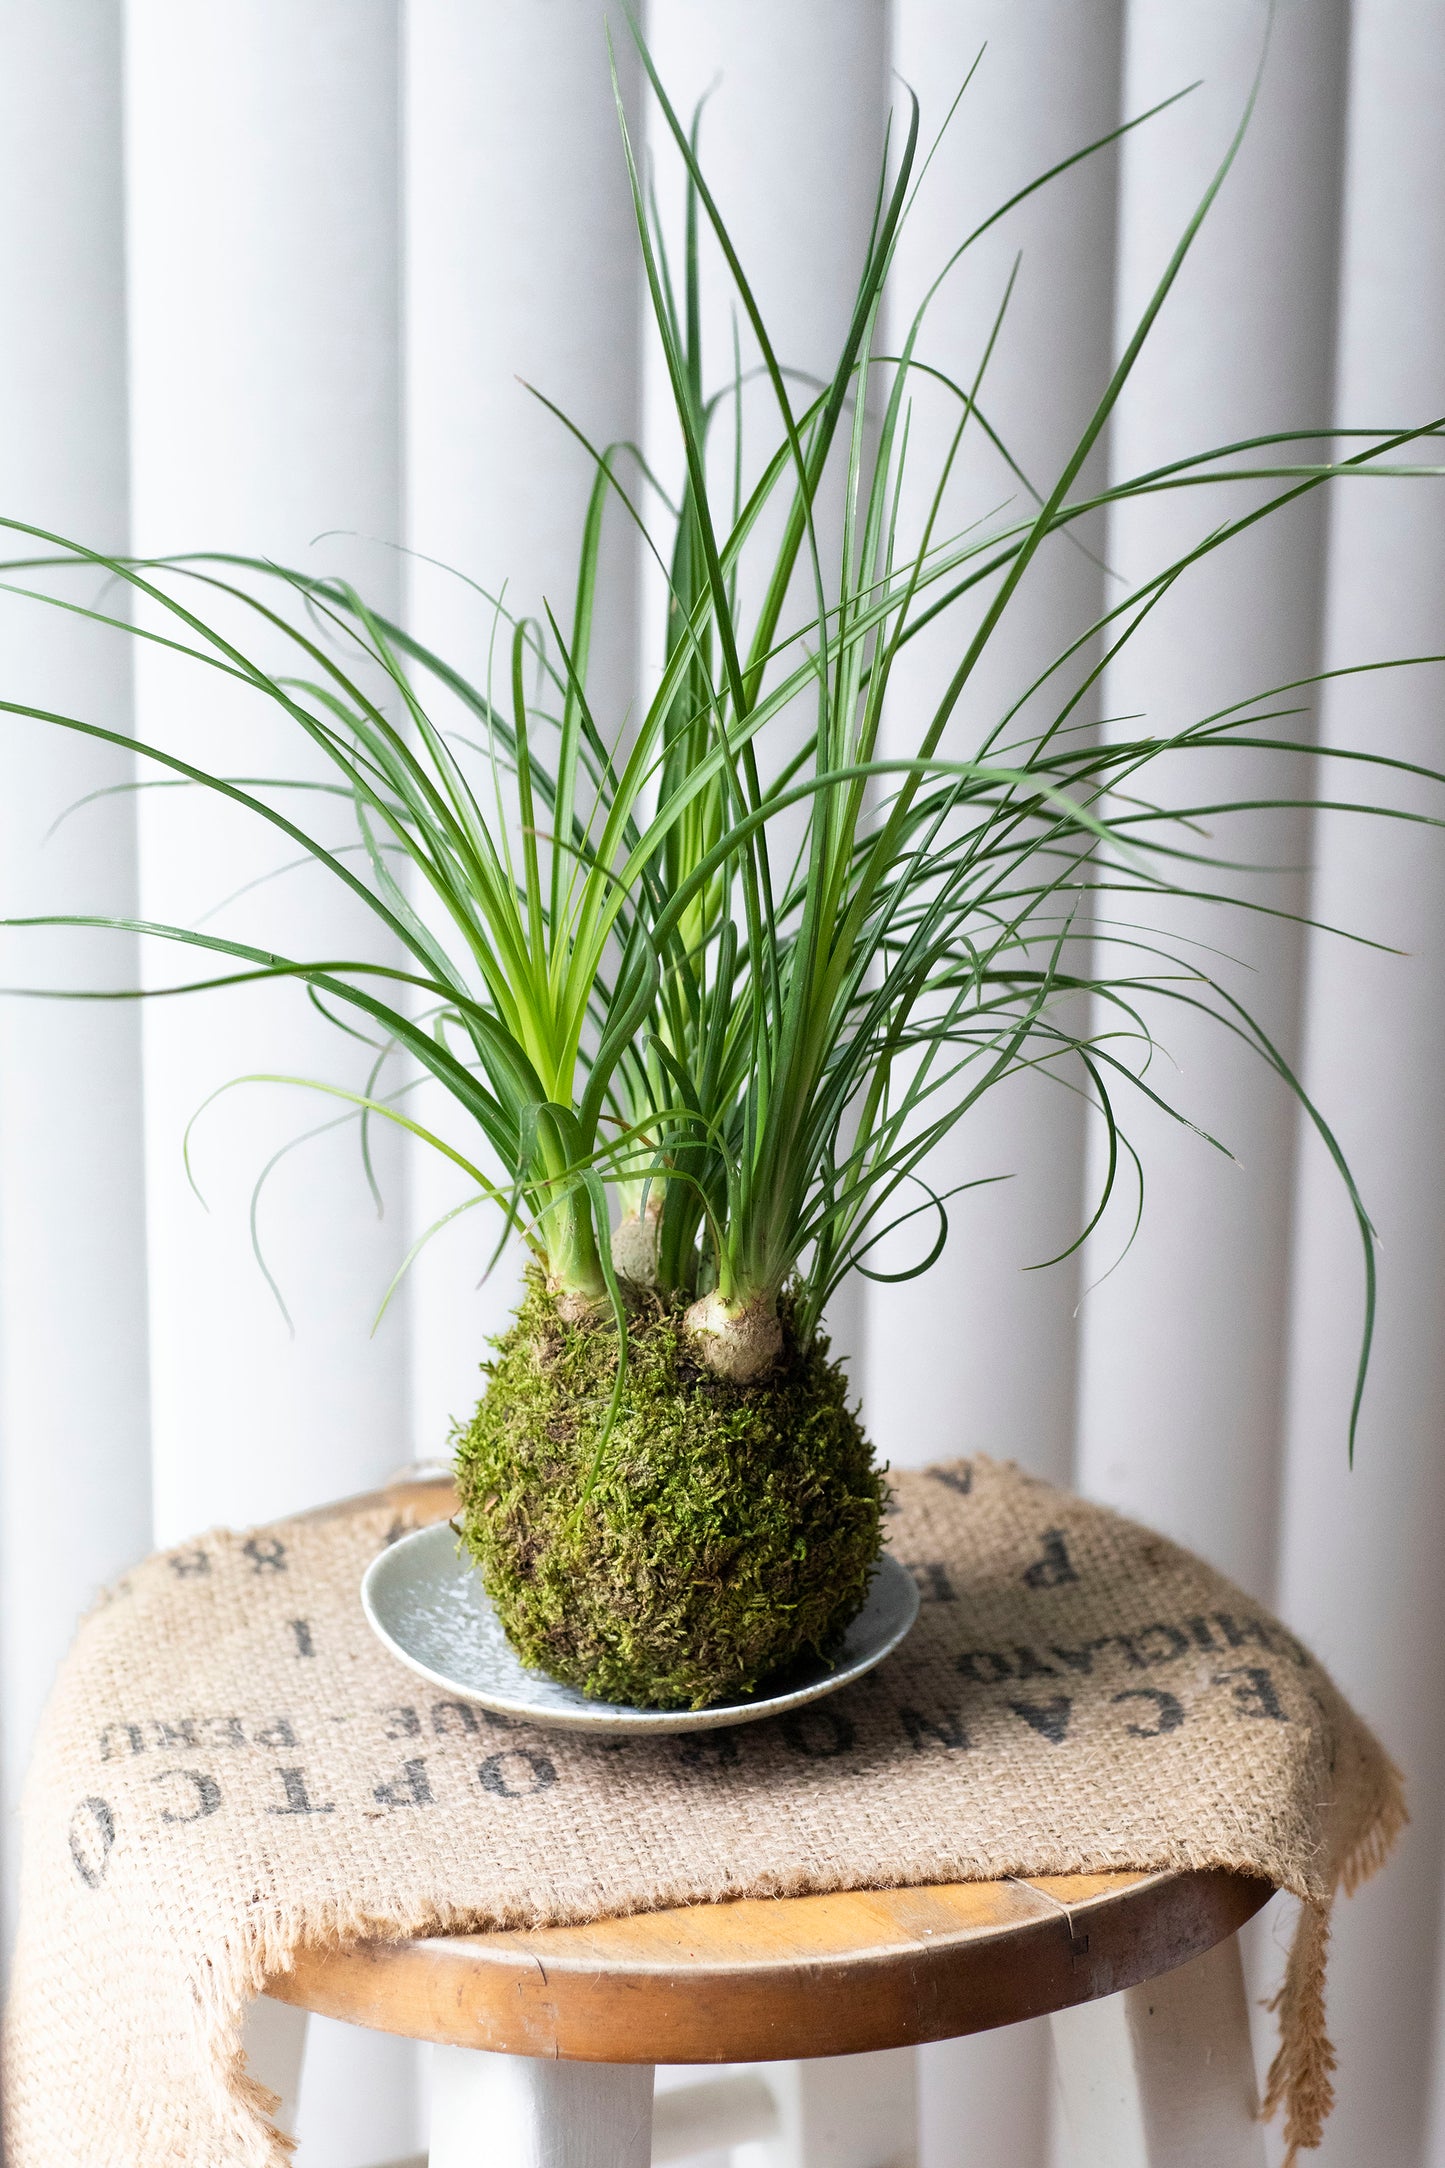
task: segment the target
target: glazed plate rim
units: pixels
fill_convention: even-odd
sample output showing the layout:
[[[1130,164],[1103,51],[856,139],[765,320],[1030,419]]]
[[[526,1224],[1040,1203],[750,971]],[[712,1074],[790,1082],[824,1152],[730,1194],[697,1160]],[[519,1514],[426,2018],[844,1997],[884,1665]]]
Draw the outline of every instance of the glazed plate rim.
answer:
[[[528,1721],[544,1728],[614,1736],[681,1733],[734,1726],[784,1714],[822,1698],[868,1673],[899,1645],[917,1620],[920,1594],[909,1570],[885,1550],[874,1570],[867,1600],[848,1630],[843,1659],[814,1677],[779,1693],[692,1710],[654,1710],[590,1700],[548,1678],[549,1695],[567,1694],[569,1700],[532,1700],[499,1689],[492,1690],[440,1670],[412,1650],[382,1618],[380,1598],[409,1565],[413,1576],[424,1561],[436,1573],[428,1554],[445,1550],[458,1572],[476,1577],[475,1597],[487,1603],[475,1565],[456,1556],[456,1533],[447,1520],[408,1532],[373,1557],[362,1576],[360,1595],[367,1622],[389,1652],[416,1674],[453,1696],[489,1712]],[[881,1597],[885,1609],[883,1619],[861,1648],[849,1652],[849,1644]]]

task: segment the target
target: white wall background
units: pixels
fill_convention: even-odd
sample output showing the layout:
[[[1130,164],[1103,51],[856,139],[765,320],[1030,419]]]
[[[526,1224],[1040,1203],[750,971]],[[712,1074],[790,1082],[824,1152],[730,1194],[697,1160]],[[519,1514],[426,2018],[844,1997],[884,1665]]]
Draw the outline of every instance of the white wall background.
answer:
[[[465,591],[394,545],[563,605],[585,465],[516,384],[530,376],[605,440],[657,434],[598,0],[0,0],[0,510],[117,548],[247,547],[346,569],[467,667],[485,636]],[[1381,1338],[1353,1475],[1343,1456],[1358,1263],[1335,1183],[1280,1092],[1201,1034],[1169,1030],[1189,1108],[1236,1148],[1238,1168],[1173,1133],[1153,1137],[1146,1230],[1122,1269],[1089,1294],[1098,1259],[1042,1277],[1021,1270],[1076,1225],[1093,1145],[1061,1094],[1019,1092],[958,1146],[962,1171],[1021,1171],[956,1221],[955,1243],[930,1282],[861,1296],[839,1316],[880,1449],[901,1465],[971,1446],[1011,1455],[1153,1520],[1280,1605],[1378,1727],[1409,1775],[1416,1820],[1396,1863],[1340,1920],[1331,2007],[1342,2064],[1325,2168],[1445,2168],[1445,2061],[1439,1976],[1445,1756],[1442,1392],[1445,851],[1433,835],[1293,816],[1236,839],[1285,868],[1268,893],[1394,945],[1392,957],[1271,930],[1235,952],[1343,1137],[1383,1236]],[[375,1339],[370,1315],[403,1244],[446,1201],[432,1177],[393,1150],[376,1219],[344,1132],[283,1163],[265,1210],[267,1250],[297,1321],[289,1335],[248,1255],[244,1206],[255,1171],[307,1114],[273,1095],[231,1094],[198,1133],[207,1214],[184,1186],[179,1133],[204,1094],[257,1063],[337,1074],[338,1045],[287,999],[163,1006],[0,1004],[0,1756],[7,1849],[27,1737],[78,1608],[130,1558],[207,1521],[254,1519],[361,1487],[443,1444],[506,1288],[473,1289],[484,1240],[461,1222]],[[935,121],[982,43],[985,60],[902,253],[900,291],[914,291],[973,214],[1049,160],[1196,77],[1198,93],[1016,221],[939,309],[939,354],[965,368],[1016,247],[1025,251],[1016,311],[992,378],[995,418],[1041,473],[1069,440],[1243,106],[1265,32],[1261,0],[655,0],[646,13],[663,72],[685,103],[715,80],[707,161],[792,359],[819,360],[844,309],[896,69]],[[1259,426],[1405,422],[1445,409],[1445,14],[1434,0],[1281,0],[1255,128],[1110,438],[1113,473]],[[1101,712],[1183,716],[1313,668],[1445,646],[1445,499],[1431,486],[1364,485],[1312,506],[1220,562],[1105,682]],[[0,909],[205,910],[277,862],[244,827],[169,793],[102,797],[43,840],[67,804],[126,779],[123,753],[1,717]],[[30,697],[263,774],[269,755],[259,714],[186,685],[160,660],[7,601],[0,609],[1,697]],[[1044,2044],[1027,2028],[927,2053],[926,2168],[1043,2168],[1050,2147]],[[378,2036],[320,2028],[302,2119],[308,2168],[363,2168],[414,2143],[418,2058]],[[1336,685],[1299,730],[1445,760],[1438,674]],[[133,943],[6,936],[3,983],[134,984]],[[1020,663],[1096,608],[1104,578],[1079,552],[1059,552],[1015,638]],[[1202,501],[1184,497],[1116,519],[1101,548],[1129,572],[1204,525]],[[624,701],[646,628],[634,572],[620,561],[604,619],[606,681]],[[319,944],[342,937],[346,916],[303,876],[249,904]],[[1278,1958],[1269,1926],[1255,1939],[1262,1981]]]

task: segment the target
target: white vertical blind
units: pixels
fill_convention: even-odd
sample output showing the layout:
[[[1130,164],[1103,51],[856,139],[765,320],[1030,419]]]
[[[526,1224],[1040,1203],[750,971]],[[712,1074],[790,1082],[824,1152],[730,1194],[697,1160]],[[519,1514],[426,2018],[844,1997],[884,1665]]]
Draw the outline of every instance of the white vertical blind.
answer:
[[[127,0],[0,0],[0,265],[11,310],[1,354],[0,509],[138,550],[237,547],[356,575],[372,598],[480,677],[491,605],[423,558],[566,621],[587,459],[515,380],[531,379],[599,441],[662,439],[597,0]],[[1279,1091],[1205,1035],[1165,1020],[1181,1103],[1237,1151],[1241,1172],[1192,1139],[1137,1123],[1150,1152],[1149,1213],[1136,1251],[1074,1310],[1110,1246],[1050,1275],[1023,1272],[1077,1228],[1087,1140],[1064,1094],[1021,1090],[972,1127],[944,1176],[1020,1171],[955,1207],[955,1242],[929,1282],[855,1296],[836,1317],[881,1450],[899,1464],[976,1446],[1081,1484],[1176,1533],[1285,1606],[1406,1765],[1417,1819],[1398,1866],[1342,1917],[1332,1993],[1342,2100],[1322,2161],[1445,2168],[1436,2040],[1445,1724],[1433,1673],[1445,1618],[1434,1554],[1445,1510],[1436,1425],[1444,1172],[1438,1135],[1445,855],[1432,832],[1280,817],[1228,842],[1293,870],[1267,892],[1400,947],[1396,958],[1250,925],[1222,938],[1343,1137],[1383,1233],[1381,1346],[1353,1477],[1343,1463],[1359,1264],[1333,1178]],[[478,1295],[488,1239],[479,1214],[442,1234],[375,1339],[370,1318],[402,1249],[451,1199],[426,1159],[379,1140],[386,1217],[376,1220],[346,1127],[283,1161],[260,1207],[264,1249],[296,1320],[293,1339],[247,1251],[248,1194],[269,1153],[334,1110],[298,1092],[234,1091],[202,1117],[194,1155],[209,1214],[185,1186],[180,1133],[206,1093],[257,1067],[347,1078],[344,1049],[297,997],[246,995],[132,1009],[0,1007],[0,1643],[6,1800],[68,1622],[95,1584],[149,1544],[353,1490],[443,1443],[509,1295],[506,1268]],[[648,32],[681,109],[709,89],[704,155],[788,361],[823,365],[852,298],[895,71],[921,91],[926,137],[981,46],[985,55],[899,257],[899,298],[913,298],[972,219],[1037,169],[1198,76],[1202,89],[1010,220],[939,296],[927,358],[967,376],[1018,248],[1020,279],[982,404],[1045,485],[1241,112],[1267,28],[1260,0],[652,0]],[[1107,447],[1113,473],[1257,427],[1413,420],[1445,405],[1445,26],[1428,0],[1281,0],[1256,122]],[[1328,662],[1442,647],[1444,503],[1431,485],[1368,485],[1306,510],[1228,556],[1108,674],[1102,713],[1174,721]],[[6,720],[14,755],[0,806],[3,910],[141,907],[299,949],[346,943],[351,916],[306,872],[248,889],[286,855],[192,793],[105,798],[41,841],[65,803],[126,777],[124,757]],[[155,654],[4,606],[2,697],[34,695],[123,726],[134,677],[137,728],[241,775],[296,761],[262,707]],[[927,2168],[1040,2167],[1049,2152],[1041,2044],[1029,2031],[935,2051],[924,2083]],[[303,2108],[303,2163],[358,2168],[413,2144],[413,2057],[396,2043],[327,2032]],[[1439,673],[1333,686],[1317,717],[1323,741],[1400,743],[1440,761]],[[1065,547],[1039,562],[1006,659],[1010,677],[1088,620],[1111,585],[1085,554]],[[652,623],[632,552],[620,548],[597,626],[602,699],[621,715]],[[131,983],[133,947],[8,938],[3,980]],[[1212,516],[1194,495],[1115,520],[1101,552],[1133,577]],[[957,501],[987,511],[1017,489],[971,451]],[[638,69],[614,20],[623,97],[637,113]],[[184,974],[182,956],[150,950],[150,983]],[[919,399],[916,433],[937,443],[942,417]]]
[[[1163,1001],[1147,1012],[1164,1050],[1150,1081],[1236,1156],[1233,1163],[1190,1132],[1124,1098],[1120,1108],[1147,1162],[1145,1223],[1130,1253],[1084,1302],[1078,1476],[1091,1492],[1191,1543],[1263,1597],[1272,1581],[1294,1126],[1292,1098],[1260,1061],[1209,1023]],[[1318,427],[1329,415],[1345,8],[1332,0],[1281,9],[1255,121],[1124,397],[1112,432],[1111,465],[1116,479],[1269,429]],[[1104,700],[1120,732],[1175,728],[1313,671],[1317,652],[1323,504],[1317,495],[1235,541],[1187,575],[1107,671]],[[1116,342],[1122,349],[1240,121],[1261,58],[1269,9],[1252,0],[1141,0],[1129,10],[1122,107],[1135,115],[1202,77],[1201,87],[1122,147]],[[1300,933],[1287,923],[1201,906],[1160,913],[1126,896],[1102,904],[1103,917],[1160,925],[1254,1011],[1288,1060],[1297,1055]],[[1190,490],[1133,501],[1110,521],[1108,559],[1130,583],[1149,576],[1245,506],[1238,493]],[[1299,913],[1307,900],[1308,817],[1286,812],[1212,824],[1214,847],[1230,858],[1291,870],[1240,885],[1251,899]],[[1309,775],[1294,755],[1188,754],[1149,786],[1193,803],[1306,791]],[[1132,1194],[1090,1247],[1086,1278],[1107,1273],[1128,1233]],[[1309,737],[1309,692],[1265,704],[1307,712],[1263,725],[1262,736]]]
[[[1043,1477],[1068,1482],[1072,1463],[1078,1272],[1074,1261],[1045,1272],[1028,1270],[1067,1247],[1078,1229],[1084,1140],[1081,1101],[1043,1076],[1022,1078],[983,1102],[928,1170],[936,1188],[995,1175],[1007,1178],[951,1200],[948,1261],[922,1280],[869,1287],[863,1397],[872,1436],[895,1465],[916,1465],[937,1455],[940,1440],[1017,1459]],[[1011,0],[896,0],[893,67],[921,99],[921,145],[930,145],[970,68],[978,70],[902,235],[889,339],[897,353],[917,305],[962,238],[1020,187],[1118,124],[1120,8],[1013,4]],[[1017,263],[1017,275],[978,403],[1032,481],[1045,489],[1085,425],[1111,362],[1115,159],[1106,154],[1022,206],[971,251],[933,299],[920,357],[970,386]],[[1044,2154],[1049,2102],[1047,2025],[1039,2023],[926,2050],[921,2099],[925,2147],[933,2159],[978,2168],[1006,2160],[1034,2167]],[[999,713],[1105,606],[1099,559],[1064,541],[1041,553],[965,701],[966,728]],[[1026,514],[1021,487],[976,429],[966,434],[943,532],[995,514]],[[919,640],[899,658],[890,722],[900,751],[916,740],[918,714],[945,684],[958,646],[954,634]],[[910,433],[918,478],[907,500],[914,527],[957,420],[957,402],[916,392]],[[878,1263],[901,1270],[933,1237],[926,1217],[884,1247]],[[928,1361],[897,1361],[901,1346],[929,1349]]]
[[[883,0],[794,0],[781,10],[771,0],[651,0],[647,30],[658,71],[685,126],[704,98],[700,143],[706,170],[777,352],[789,368],[817,379],[831,368],[848,327],[875,209],[884,135],[889,19]],[[717,385],[732,375],[732,322],[737,317],[743,369],[758,367],[741,306],[704,232],[704,326],[710,382]],[[649,457],[667,476],[679,458],[661,349],[650,341],[646,382]],[[660,195],[670,211],[670,248],[682,263],[680,163],[660,119],[649,142]],[[826,1321],[838,1356],[858,1357],[864,1332],[861,1286],[840,1289]],[[742,398],[745,461],[773,442],[778,423],[770,389],[758,380]],[[811,608],[809,576],[800,571],[794,584],[801,611]],[[821,554],[838,546],[824,516],[819,529]],[[717,441],[730,452],[731,414],[723,411]],[[794,380],[794,404],[804,404],[807,385]]]
[[[493,597],[514,615],[541,619],[546,604],[570,635],[578,537],[595,473],[587,454],[528,387],[559,405],[599,450],[640,436],[639,315],[630,199],[609,72],[604,10],[589,0],[562,0],[540,9],[526,0],[414,0],[404,13],[405,443],[408,617],[415,634],[483,686],[494,641],[498,685],[510,670],[509,626],[498,623]],[[422,1456],[444,1453],[450,1422],[473,1408],[484,1338],[502,1329],[516,1293],[516,1264],[500,1263],[479,1297],[477,1284],[495,1245],[496,1229],[480,1211],[455,1222],[421,1253],[409,1279],[413,1437]],[[636,670],[636,557],[617,507],[591,651],[600,712],[623,713]],[[409,1152],[411,1236],[421,1236],[459,1197],[449,1171],[428,1146]],[[637,60],[620,18],[613,26],[621,88],[634,99]],[[416,1102],[425,1119],[446,1119],[434,1091]]]
[[[1347,1390],[1359,1297],[1357,1250],[1316,1146],[1302,1152],[1297,1214],[1281,1575],[1284,1609],[1379,1728],[1408,1775],[1413,1822],[1394,1867],[1339,1916],[1331,2014],[1344,2060],[1340,2108],[1320,2159],[1327,2164],[1445,2160],[1445,2128],[1429,2126],[1445,1823],[1445,1702],[1440,1685],[1445,1589],[1436,1559],[1445,1506],[1441,1411],[1445,1403],[1445,1143],[1440,1120],[1440,1079],[1445,1066],[1445,855],[1433,830],[1356,824],[1327,814],[1318,823],[1312,910],[1401,950],[1383,957],[1318,936],[1310,942],[1305,1077],[1335,1123],[1381,1233],[1381,1332],[1353,1475],[1341,1462],[1338,1410]],[[1381,422],[1445,410],[1445,146],[1437,120],[1445,90],[1445,17],[1437,6],[1361,3],[1354,10],[1345,172],[1336,405],[1339,416]],[[1332,507],[1324,660],[1331,666],[1445,649],[1445,501],[1432,483],[1342,490]],[[1332,684],[1320,718],[1325,743],[1385,745],[1409,758],[1445,766],[1442,671],[1436,667]]]
[[[1200,1549],[1264,1600],[1273,1594],[1296,1138],[1294,1102],[1258,1059],[1203,1020],[1161,1001],[1147,1012],[1163,1051],[1151,1079],[1190,1119],[1229,1147],[1233,1160],[1139,1104],[1121,1109],[1146,1158],[1146,1217],[1130,1253],[1117,1263],[1132,1196],[1086,1251],[1076,1467],[1079,1486]],[[1110,466],[1118,478],[1271,428],[1315,428],[1330,415],[1347,9],[1328,0],[1279,10],[1255,119],[1111,428]],[[1318,668],[1325,507],[1318,495],[1236,541],[1189,575],[1106,672],[1105,713],[1172,729]],[[1200,88],[1125,143],[1121,163],[1115,346],[1122,348],[1237,128],[1264,52],[1269,12],[1253,0],[1135,1],[1128,15],[1121,109],[1134,115],[1201,78]],[[1106,917],[1148,916],[1257,1015],[1287,1060],[1298,1062],[1303,933],[1287,923],[1190,906],[1132,914],[1126,897],[1104,907]],[[1194,545],[1233,507],[1212,491],[1136,500],[1110,519],[1107,558],[1132,582]],[[1284,811],[1212,823],[1214,847],[1238,861],[1286,870],[1235,884],[1240,895],[1300,914],[1308,908],[1309,817]],[[1163,795],[1205,803],[1264,793],[1296,796],[1309,782],[1295,756],[1188,755],[1162,776]],[[1263,705],[1279,715],[1261,734],[1309,741],[1315,704],[1308,689]],[[1272,1916],[1252,1937],[1263,1989],[1272,1988],[1279,1962]],[[1343,1461],[1344,1399],[1325,1426],[1330,1452]],[[1098,1182],[1103,1139],[1095,1132],[1089,1176]]]
[[[0,1002],[0,1735],[5,1851],[30,1733],[79,1609],[150,1542],[139,1018],[134,1007]],[[0,8],[0,288],[7,300],[0,350],[0,501],[5,515],[88,537],[100,549],[124,548],[127,531],[125,321],[119,11],[113,0],[78,0],[65,10],[31,0]],[[50,824],[77,800],[128,777],[128,754],[6,716],[4,784],[0,791],[0,914],[69,910],[127,913],[135,907],[132,803],[113,796],[78,813],[48,841]],[[117,731],[129,728],[129,657],[120,642],[8,599],[0,613],[6,698],[64,709]],[[117,937],[30,933],[0,936],[0,982],[123,987],[136,977],[135,944]],[[87,582],[87,601],[100,599],[100,578]]]
[[[196,8],[181,0],[136,0],[127,10],[127,162],[134,546],[149,554],[220,545],[355,577],[390,615],[399,605],[398,10],[393,0],[250,0],[241,8]],[[370,1323],[402,1252],[401,1155],[389,1130],[373,1140],[387,1216],[379,1220],[362,1176],[355,1124],[332,1130],[282,1161],[259,1209],[259,1237],[295,1325],[292,1331],[248,1250],[250,1190],[272,1152],[345,1109],[303,1090],[249,1084],[225,1095],[198,1123],[192,1158],[207,1210],[190,1189],[180,1149],[184,1126],[209,1094],[257,1070],[363,1084],[368,1060],[312,1012],[298,988],[149,1004],[144,1023],[156,1540],[169,1543],[215,1521],[244,1522],[365,1488],[408,1459],[405,1350],[396,1313],[370,1338]],[[210,795],[164,789],[140,799],[142,913],[187,924],[207,910],[217,931],[286,953],[349,954],[360,914],[307,869],[264,880],[297,853]],[[230,775],[306,774],[289,730],[262,699],[151,647],[135,654],[138,732]],[[301,2135],[317,2168],[407,2152],[413,2136],[410,2046],[318,2025],[308,2067]],[[194,974],[182,952],[150,947],[144,961],[151,985]],[[280,659],[236,612],[226,624],[266,664]],[[348,822],[312,804],[306,808],[323,834]]]
[[[259,0],[238,9],[197,9],[180,0],[138,0],[126,14],[134,544],[147,554],[221,545],[364,578],[379,607],[396,609],[398,527],[397,12],[392,0]],[[190,1189],[179,1146],[184,1126],[208,1093],[257,1070],[336,1078],[366,1071],[293,988],[148,1005],[144,1022],[157,1534],[169,1541],[214,1519],[245,1520],[350,1489],[396,1465],[404,1438],[403,1362],[394,1320],[367,1339],[401,1239],[396,1147],[382,1135],[380,1181],[394,1211],[379,1223],[360,1172],[354,1125],[333,1132],[282,1163],[258,1220],[266,1254],[295,1322],[294,1335],[249,1254],[246,1217],[252,1183],[272,1151],[340,1110],[304,1091],[246,1085],[204,1115],[192,1145],[205,1210]],[[358,923],[330,882],[304,869],[225,900],[296,855],[242,812],[191,790],[161,790],[140,799],[141,903],[146,917],[191,923],[208,910],[215,928],[288,952],[347,954]],[[229,774],[298,773],[293,733],[262,700],[151,646],[135,654],[139,731]],[[152,984],[190,975],[183,952],[149,947],[145,964]]]
[[[902,1466],[929,1459],[940,1436],[1014,1456],[1050,1479],[1067,1481],[1072,1458],[1077,1270],[1028,1271],[1072,1242],[1080,1221],[1082,1118],[1073,1093],[1032,1078],[983,1102],[940,1158],[935,1186],[997,1174],[1010,1178],[952,1202],[949,1265],[923,1280],[868,1290],[871,1348],[865,1392],[878,1445]],[[970,68],[976,77],[923,185],[901,243],[889,335],[897,352],[916,307],[963,237],[1039,174],[1118,125],[1120,9],[1047,4],[1018,9],[1001,0],[897,0],[894,68],[921,96],[921,147],[931,144]],[[1047,488],[1087,423],[1111,364],[1115,158],[1109,153],[1046,188],[998,225],[949,276],[931,305],[919,356],[970,387],[1014,278],[994,357],[979,389],[979,407],[1036,487]],[[1098,556],[1063,541],[1041,552],[963,702],[964,730],[985,727],[1105,606]],[[948,507],[948,531],[986,518],[1027,516],[1026,492],[975,428],[966,434]],[[919,706],[939,697],[957,654],[957,632],[940,629],[900,655],[893,714],[897,745],[915,742]],[[957,402],[916,391],[912,423],[914,483],[908,509],[916,528],[957,419]],[[889,1354],[903,1332],[935,1350],[928,1365],[899,1366]],[[916,1230],[889,1264],[921,1254]]]

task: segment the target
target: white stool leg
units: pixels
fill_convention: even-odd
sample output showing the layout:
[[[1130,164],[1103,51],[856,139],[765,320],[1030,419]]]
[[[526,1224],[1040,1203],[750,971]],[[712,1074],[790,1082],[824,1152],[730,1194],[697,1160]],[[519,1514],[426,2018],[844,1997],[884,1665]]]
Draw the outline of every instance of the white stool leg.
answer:
[[[651,2158],[654,2168],[668,2168],[675,2162],[722,2153],[776,2136],[781,2125],[776,2097],[759,2069],[745,2069],[657,2091],[654,2103]]]
[[[1076,2168],[1265,2168],[1264,2132],[1256,2119],[1257,2089],[1238,1939],[1233,1937],[1183,1967],[1114,1996],[1059,2012],[1051,2019],[1067,2138]]]
[[[262,1996],[252,2003],[247,2012],[242,2037],[249,2074],[281,2098],[274,2120],[279,2131],[294,2137],[309,2013],[301,2009]]]
[[[440,2045],[433,2050],[430,2168],[647,2168],[651,2157],[653,2066],[551,2061]]]
[[[911,2048],[759,2066],[778,2105],[778,2134],[763,2142],[735,2147],[731,2168],[917,2168],[917,2057]]]

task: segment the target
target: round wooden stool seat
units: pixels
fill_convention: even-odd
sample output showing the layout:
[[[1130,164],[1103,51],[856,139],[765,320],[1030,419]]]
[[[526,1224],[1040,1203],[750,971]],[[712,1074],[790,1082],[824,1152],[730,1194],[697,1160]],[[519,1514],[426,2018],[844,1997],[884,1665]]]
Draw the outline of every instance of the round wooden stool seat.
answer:
[[[473,2168],[480,2158],[579,2168],[655,2168],[741,2145],[762,2145],[765,2168],[903,2168],[917,2161],[918,2088],[914,2057],[894,2051],[1052,2014],[1054,2068],[1078,2160],[1180,2168],[1265,2168],[1246,1991],[1235,1933],[1273,1894],[1262,1880],[1216,1871],[1025,1878],[692,1905],[576,1926],[441,1936],[298,1951],[292,1971],[272,1977],[246,2017],[247,2067],[278,2100],[277,2127],[293,2130],[309,2012],[436,2044],[430,2076],[430,2168]],[[455,1502],[447,1482],[408,1471],[381,1493],[320,1509],[317,1518],[387,1505],[415,1524],[445,1517]],[[669,2085],[654,2104],[655,2064],[775,2065]]]
[[[267,1995],[316,2013],[432,2042],[534,2057],[605,2063],[723,2063],[821,2057],[891,2048],[980,2031],[1105,1996],[1173,1970],[1233,1934],[1273,1893],[1267,1883],[1223,1872],[1055,1877],[706,1904],[577,1926],[475,1934],[301,1953],[293,1972],[268,1983]]]

